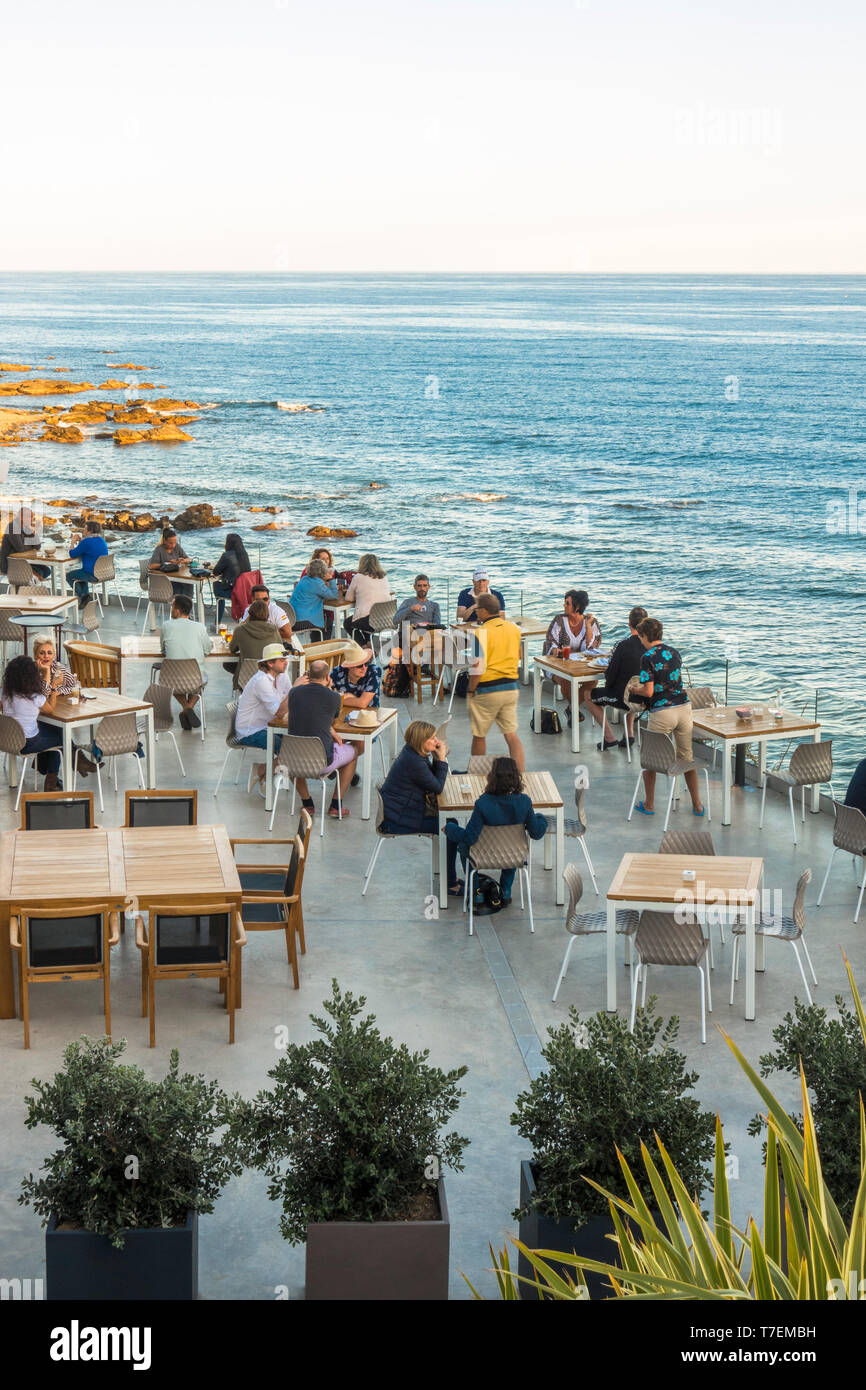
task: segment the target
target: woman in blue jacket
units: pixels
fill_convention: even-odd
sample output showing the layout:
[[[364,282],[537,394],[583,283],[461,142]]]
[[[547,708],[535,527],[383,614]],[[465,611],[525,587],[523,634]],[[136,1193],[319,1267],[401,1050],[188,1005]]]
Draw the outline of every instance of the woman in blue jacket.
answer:
[[[437,738],[435,725],[419,720],[409,724],[404,736],[404,747],[392,765],[381,788],[385,816],[380,829],[395,835],[428,834],[439,835],[438,815],[432,810],[432,799],[438,796],[444,788],[449,771],[444,744]],[[447,862],[449,893],[455,897],[462,894],[464,884],[456,882],[455,872],[457,846],[449,841]]]
[[[547,819],[533,810],[530,797],[524,792],[521,774],[514,759],[499,756],[494,760],[484,793],[476,802],[469,820],[465,828],[450,820],[445,829],[445,834],[458,848],[465,871],[470,848],[478,839],[485,826],[523,825],[532,840],[542,839],[547,829]],[[510,903],[515,869],[501,870],[500,887],[504,906]]]

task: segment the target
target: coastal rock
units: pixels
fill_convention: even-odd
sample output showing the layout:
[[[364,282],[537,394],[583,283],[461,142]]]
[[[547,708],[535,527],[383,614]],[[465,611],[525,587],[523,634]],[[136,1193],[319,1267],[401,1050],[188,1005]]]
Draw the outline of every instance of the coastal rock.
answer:
[[[187,442],[194,438],[169,421],[165,423],[146,431],[121,429],[114,432],[114,441],[116,445],[123,446],[147,442],[164,443]]]
[[[47,412],[41,410],[19,409],[8,407],[0,407],[0,444],[11,448],[19,443],[33,437],[33,431],[37,425],[47,420]]]
[[[223,525],[222,519],[213,509],[210,504],[202,503],[192,505],[176,516],[171,524],[179,531],[183,531],[216,527]]]
[[[278,401],[276,403],[277,409],[291,413],[318,412],[324,409],[307,403]]]
[[[58,372],[68,372],[72,370],[69,366],[62,366],[60,367],[56,367],[51,370]]]
[[[37,396],[52,396],[60,394],[70,394],[95,389],[92,383],[88,382],[57,381],[41,378],[17,382],[0,382],[0,396],[14,396],[18,395]]]
[[[0,362],[0,371],[7,372],[25,372],[33,370],[32,366],[25,364],[4,362]]]
[[[387,484],[382,482],[377,481],[373,481],[368,484],[369,489],[382,489],[388,486]]]
[[[86,494],[83,500],[86,502],[95,501],[99,500],[98,499],[98,494]]]
[[[252,526],[251,529],[258,532],[284,530],[292,527],[293,523],[288,520],[280,520],[257,524]]]
[[[284,509],[275,505],[264,506],[256,505],[252,505],[247,509],[251,512],[278,514]]]
[[[174,414],[161,417],[171,422],[173,425],[180,426],[199,421],[201,417],[197,415],[189,414]]]
[[[109,379],[100,384],[98,389],[115,390],[128,388],[129,383],[121,380],[108,378]]]
[[[355,537],[358,533],[354,530],[342,528],[334,528],[322,526],[315,526],[307,530],[307,536],[313,537],[318,539],[329,538],[350,538]]]
[[[136,364],[133,362],[127,362],[125,363],[119,363],[105,364],[109,369],[118,370],[147,370],[142,364]]]
[[[139,382],[138,385],[138,389],[155,389],[154,383],[146,382]]]
[[[190,400],[186,400],[171,398],[158,398],[160,399],[150,400],[149,404],[153,410],[173,412],[180,411],[198,410],[202,407],[197,402]]]
[[[55,499],[44,504],[50,507],[59,509],[74,508],[79,505],[77,502],[66,499]]]
[[[128,409],[115,408],[113,415],[115,423],[153,423],[153,414],[149,410],[142,407],[136,407]]]
[[[40,437],[41,440],[46,441],[65,443],[81,443],[85,439],[82,430],[75,426],[62,427],[48,424]]]
[[[75,407],[60,417],[61,421],[66,424],[85,425],[104,423],[108,417],[104,411],[93,411],[83,407]]]

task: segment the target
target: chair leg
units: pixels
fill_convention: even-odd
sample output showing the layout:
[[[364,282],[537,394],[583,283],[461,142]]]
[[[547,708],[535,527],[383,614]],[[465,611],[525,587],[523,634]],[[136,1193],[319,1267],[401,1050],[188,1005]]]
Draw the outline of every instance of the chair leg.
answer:
[[[856,924],[858,920],[864,895],[864,889],[866,889],[866,871],[864,871],[863,882],[861,883],[856,912],[855,911],[854,922]]]
[[[30,1048],[30,1024],[29,1001],[29,986],[22,956],[20,963],[20,980],[21,1012],[23,1024],[25,1050]]]
[[[599,889],[594,871],[594,869],[586,843],[584,836],[579,836],[578,839],[586,860],[587,865],[597,896],[599,893]]]
[[[731,968],[731,980],[729,1004],[733,1006],[734,1000],[735,985],[738,971],[739,941],[739,936],[734,934]]]
[[[642,963],[639,960],[637,965],[633,972],[632,985],[632,992],[631,1007],[629,1025],[629,1031],[633,1033],[636,1014],[638,989],[643,969]]]
[[[19,805],[28,766],[29,756],[25,754],[22,758],[22,768],[20,778],[18,784],[17,794],[15,804],[15,811],[17,812]],[[35,768],[35,755],[32,759]]]
[[[385,839],[378,837],[378,842],[369,862],[364,879],[364,885],[362,891],[362,896],[365,895],[379,854]]]
[[[273,804],[268,827],[269,832],[272,831],[278,802],[279,793],[282,787],[282,775],[278,772],[274,780],[273,797]]]
[[[631,820],[636,803],[642,775],[642,770],[638,774],[638,775],[629,813],[627,819],[629,821]]]
[[[295,933],[293,924],[288,923],[285,930],[288,962],[292,973],[293,985],[295,989],[299,989],[299,979]]]
[[[247,750],[248,748],[244,747],[239,750],[241,755],[239,759],[237,771],[234,781],[236,786],[239,782],[241,773]]]
[[[125,608],[123,602],[120,590],[116,578],[114,581],[114,587],[117,595],[118,601],[120,607],[122,612],[125,612]]]
[[[131,756],[133,756],[137,770],[141,790],[145,790],[145,783],[143,771],[143,759],[139,758],[136,753]]]
[[[552,998],[552,1002],[556,1002],[559,990],[566,973],[568,965],[571,950],[577,937],[572,935],[567,946]]]
[[[836,851],[835,845],[831,850],[831,854],[828,863],[827,868],[820,892],[817,901],[817,906],[820,907],[829,876]]]
[[[805,972],[796,941],[791,941],[790,944],[794,953],[801,975],[806,992],[809,1005],[812,1005],[813,1000]]]
[[[648,974],[648,966],[644,963],[642,966],[642,982],[641,1003],[641,1007],[645,1009],[646,1003],[647,984]]]
[[[171,738],[183,778],[186,778],[185,770],[174,734],[171,730],[168,730],[169,737]],[[225,766],[225,759],[223,765],[223,771]],[[220,780],[222,776],[222,772],[220,773]],[[232,750],[227,750],[227,754]]]
[[[813,982],[817,987],[818,981],[805,939],[805,937],[801,937],[800,939],[806,959],[808,963]]]
[[[322,778],[322,804],[320,820],[320,837],[322,837],[324,833],[325,805],[327,786],[327,780]]]
[[[706,804],[706,810],[708,822],[712,820],[710,791],[709,778],[709,774],[707,769],[703,769],[705,780]]]
[[[794,844],[797,845],[797,834],[796,819],[793,802],[793,787],[788,787],[789,801],[789,805],[792,823]]]
[[[148,983],[149,1025],[149,1047],[155,1047],[155,980],[149,972]]]
[[[528,868],[525,867],[518,871],[520,876],[525,875],[526,879],[526,898],[529,916],[530,926],[530,931],[533,935],[535,933],[531,896],[531,891]]]
[[[669,820],[674,799],[674,794],[676,786],[676,778],[671,778],[670,792],[669,793],[667,810],[663,830],[663,834],[668,828]]]
[[[469,912],[469,936],[473,935],[474,931],[474,914],[473,910],[474,904],[474,882],[476,871],[473,866],[469,873],[466,884]]]
[[[111,1040],[111,1018],[110,995],[110,977],[107,959],[104,963],[103,983],[104,989],[104,1003],[105,1033],[109,1040]]]
[[[706,1003],[705,999],[706,975],[703,968],[699,965],[698,970],[700,982],[701,1016],[701,1025],[702,1043],[706,1044]]]

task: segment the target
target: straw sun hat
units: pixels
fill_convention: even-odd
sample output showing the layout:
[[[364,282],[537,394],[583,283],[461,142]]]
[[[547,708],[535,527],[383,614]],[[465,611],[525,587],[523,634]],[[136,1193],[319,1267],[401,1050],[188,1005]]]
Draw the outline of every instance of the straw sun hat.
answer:
[[[348,644],[347,650],[343,654],[339,665],[345,668],[350,668],[369,662],[373,654],[371,648],[361,648],[359,644],[353,641]]]
[[[378,713],[373,709],[367,708],[357,710],[357,716],[352,722],[356,728],[377,728],[379,723]]]

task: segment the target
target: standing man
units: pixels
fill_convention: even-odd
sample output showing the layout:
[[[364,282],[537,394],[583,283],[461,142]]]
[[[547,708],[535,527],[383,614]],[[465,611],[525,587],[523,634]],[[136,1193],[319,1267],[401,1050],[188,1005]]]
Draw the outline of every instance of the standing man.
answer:
[[[505,609],[504,598],[499,590],[491,590],[488,572],[485,568],[477,568],[473,574],[473,583],[471,588],[468,587],[459,592],[457,603],[457,622],[480,621],[480,615],[477,611],[477,601],[480,596],[491,593],[497,599],[501,613],[504,617]]]
[[[170,620],[164,624],[160,631],[160,646],[162,654],[168,659],[175,660],[193,659],[198,662],[203,684],[205,680],[201,664],[211,653],[211,639],[204,625],[190,618],[192,600],[187,594],[176,594],[173,599]],[[198,694],[186,694],[175,691],[175,697],[182,706],[179,721],[185,731],[200,727],[201,722],[194,709],[198,699]]]
[[[241,695],[235,717],[235,732],[238,740],[246,746],[264,750],[267,746],[267,727],[272,721],[286,717],[291,681],[287,671],[288,657],[280,645],[274,642],[263,649],[257,672],[246,684]],[[257,789],[262,797],[266,796],[265,780],[266,763],[255,764],[250,775],[258,778]],[[275,751],[279,752],[282,736],[277,733],[274,744]]]
[[[341,700],[339,694],[330,687],[330,672],[326,661],[316,660],[311,663],[303,675],[298,678],[291,690],[288,703],[288,726],[290,735],[318,737],[323,745],[326,764],[325,776],[335,772],[339,779],[341,801],[350,785],[354,776],[357,753],[350,743],[345,743],[333,727],[340,714]],[[315,807],[304,778],[296,778],[304,808],[312,814]],[[336,791],[327,813],[332,817],[340,815]],[[343,805],[342,814],[345,818],[349,813]]]
[[[475,637],[479,655],[475,668],[469,677],[467,697],[472,738],[471,751],[472,755],[484,755],[486,751],[486,735],[491,725],[495,722],[502,732],[510,755],[522,773],[525,766],[525,753],[517,732],[518,682],[521,634],[519,627],[501,617],[500,605],[493,593],[482,593],[477,600],[477,615],[482,624]]]
[[[100,523],[94,520],[88,520],[85,525],[85,534],[75,533],[72,538],[74,544],[69,552],[70,558],[81,560],[81,568],[68,573],[67,578],[71,583],[82,607],[86,604],[90,597],[89,584],[94,576],[95,559],[109,554]]]

